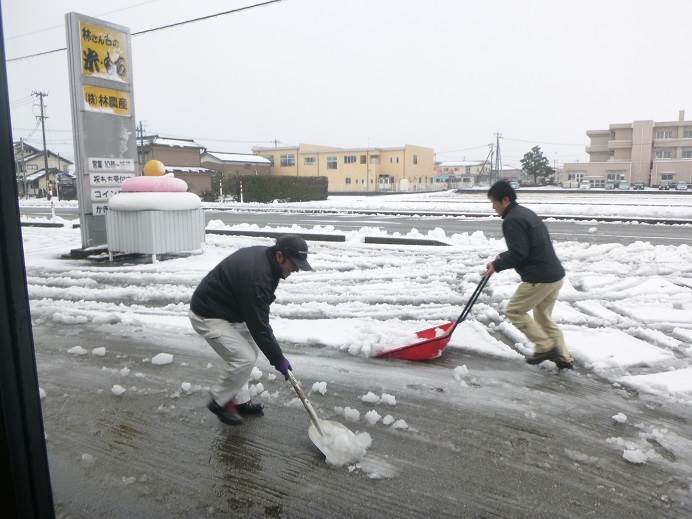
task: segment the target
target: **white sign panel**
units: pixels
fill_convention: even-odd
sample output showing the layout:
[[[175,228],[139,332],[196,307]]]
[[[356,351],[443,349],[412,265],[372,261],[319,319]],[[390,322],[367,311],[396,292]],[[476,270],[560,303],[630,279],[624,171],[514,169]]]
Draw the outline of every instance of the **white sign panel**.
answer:
[[[94,215],[103,216],[107,213],[108,209],[108,204],[106,203],[92,203],[93,213]]]
[[[88,160],[88,170],[92,172],[135,172],[135,160],[124,158],[111,158],[89,157]]]
[[[95,187],[111,187],[120,186],[125,179],[135,176],[135,173],[89,173],[89,178],[90,186]]]
[[[91,188],[91,201],[94,202],[107,203],[108,199],[112,196],[120,192],[120,187],[106,187],[102,188]]]

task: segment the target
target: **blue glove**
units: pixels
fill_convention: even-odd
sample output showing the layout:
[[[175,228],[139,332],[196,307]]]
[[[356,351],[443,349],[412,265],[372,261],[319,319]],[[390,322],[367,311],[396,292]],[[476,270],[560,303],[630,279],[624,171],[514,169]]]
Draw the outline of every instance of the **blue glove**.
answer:
[[[289,370],[293,371],[291,365],[285,357],[281,359],[281,360],[275,367],[285,378],[286,380],[290,379],[288,374]]]

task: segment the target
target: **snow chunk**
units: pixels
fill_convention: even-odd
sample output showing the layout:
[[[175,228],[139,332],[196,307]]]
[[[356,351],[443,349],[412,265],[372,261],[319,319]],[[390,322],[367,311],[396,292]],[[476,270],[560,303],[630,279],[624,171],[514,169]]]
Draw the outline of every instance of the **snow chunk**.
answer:
[[[42,400],[46,398],[46,393],[44,389],[40,387],[39,388],[39,395],[41,400]]]
[[[269,373],[267,376],[267,380],[270,381],[274,381],[277,377],[277,375],[273,373]]]
[[[264,392],[265,389],[262,383],[258,383],[256,384],[250,385],[248,389],[251,396],[253,397]]]
[[[173,355],[166,353],[160,353],[156,355],[151,359],[151,363],[155,365],[165,365],[169,364],[173,362]]]
[[[626,415],[620,412],[613,416],[612,415],[612,419],[616,422],[621,423],[621,424],[627,422],[627,418],[628,419]]]
[[[312,387],[312,392],[317,392],[323,395],[326,394],[327,388],[327,383],[323,381],[319,382],[315,382]]]
[[[130,371],[130,369],[126,367],[123,367],[119,372],[121,376],[125,376],[129,375]]]
[[[380,397],[379,397],[375,394],[374,393],[369,391],[368,393],[360,397],[360,400],[364,402],[369,403],[375,404],[380,402]]]
[[[75,346],[67,350],[68,353],[74,355],[85,355],[88,353],[87,350],[80,346]]]
[[[256,366],[252,368],[251,376],[250,378],[255,381],[260,380],[263,374],[264,373],[260,370],[259,370]]]
[[[96,347],[98,348],[93,348],[91,351],[92,355],[99,356],[105,356],[106,352],[106,348],[104,347]]]
[[[117,396],[121,396],[126,390],[125,388],[117,384],[112,386],[111,391],[113,395]]]
[[[325,454],[327,463],[336,466],[341,466],[354,463],[361,460],[365,455],[372,442],[371,436],[367,432],[355,434],[347,428],[335,423],[328,421],[322,421],[321,427],[324,434],[321,435],[311,427],[313,441],[318,445],[320,450]]]
[[[388,425],[392,424],[395,420],[394,417],[388,414],[383,418],[382,422],[384,425]]]
[[[93,465],[95,461],[94,457],[90,454],[84,452],[81,456],[81,462],[82,466],[87,467],[91,466]]]
[[[364,414],[364,418],[366,422],[370,425],[374,425],[381,419],[381,415],[375,410],[373,409]]]
[[[390,394],[384,393],[382,393],[381,398],[381,402],[389,405],[394,406],[396,405],[396,400],[395,396]]]
[[[469,371],[465,364],[454,368],[453,373],[455,380],[460,381],[466,376],[469,374]]]
[[[344,415],[345,418],[350,421],[355,422],[359,421],[360,419],[360,412],[356,409],[349,407],[345,407],[343,411]]]
[[[181,388],[183,392],[189,393],[190,392],[192,387],[191,383],[187,382],[182,382],[181,384]]]
[[[622,457],[629,462],[635,464],[642,464],[646,462],[648,458],[646,454],[640,449],[624,449]]]
[[[392,424],[392,428],[395,429],[406,429],[409,427],[406,421],[402,419],[398,419]]]

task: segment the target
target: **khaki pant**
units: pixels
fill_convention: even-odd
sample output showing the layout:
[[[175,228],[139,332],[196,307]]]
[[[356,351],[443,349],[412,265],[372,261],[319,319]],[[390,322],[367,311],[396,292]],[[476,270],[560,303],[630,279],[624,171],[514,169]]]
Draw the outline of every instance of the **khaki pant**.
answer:
[[[551,315],[559,292],[563,284],[563,280],[551,283],[535,283],[521,282],[506,308],[506,317],[534,343],[536,353],[542,353],[557,347],[561,360],[572,361],[572,357],[565,344],[562,332],[552,319]],[[528,312],[532,310],[533,318]]]
[[[204,338],[207,342],[226,363],[224,371],[217,385],[211,388],[211,395],[217,403],[222,406],[232,399],[237,405],[250,401],[250,394],[248,388],[248,381],[258,356],[259,350],[244,323],[231,323],[225,320],[203,318],[190,311],[188,316],[194,330]]]

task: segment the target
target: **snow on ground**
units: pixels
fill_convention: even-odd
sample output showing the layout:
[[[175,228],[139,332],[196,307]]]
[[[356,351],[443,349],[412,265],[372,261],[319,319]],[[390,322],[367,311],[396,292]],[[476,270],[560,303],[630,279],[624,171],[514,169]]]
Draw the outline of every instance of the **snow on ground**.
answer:
[[[280,283],[272,309],[272,325],[281,344],[308,344],[340,350],[346,354],[372,357],[380,351],[416,342],[415,331],[455,320],[479,281],[484,264],[505,248],[504,240],[488,238],[481,232],[448,235],[439,228],[425,235],[451,243],[448,248],[365,244],[358,238],[373,228],[355,230],[345,243],[310,242],[310,260],[315,272],[294,274]],[[692,246],[656,246],[641,241],[627,245],[611,243],[555,242],[568,275],[554,314],[565,331],[567,342],[580,366],[641,391],[673,393],[683,399],[692,399],[690,387],[679,382],[677,372],[692,368]],[[80,229],[24,227],[23,232],[32,317],[77,326],[82,323],[115,324],[130,330],[134,342],[142,329],[162,327],[190,334],[192,349],[203,345],[191,329],[186,315],[191,294],[201,278],[223,258],[241,246],[272,243],[272,239],[208,235],[204,254],[170,259],[157,263],[100,263],[62,259],[60,255],[80,246]],[[532,344],[503,318],[503,311],[520,278],[511,270],[493,276],[470,315],[456,330],[449,345],[472,354],[521,360],[520,354],[530,353]],[[329,228],[293,228],[295,232],[326,232]],[[369,198],[351,203],[350,207],[376,203]],[[383,203],[393,197],[376,197]],[[421,236],[416,230],[404,234]]]
[[[692,206],[688,195],[673,193],[667,194],[635,193],[618,196],[603,192],[590,194],[578,193],[571,193],[567,190],[561,190],[558,195],[554,192],[525,192],[518,190],[519,202],[542,215],[561,216],[600,217],[692,219]],[[291,210],[295,211],[314,210],[343,210],[427,212],[467,212],[492,214],[486,195],[486,190],[470,193],[457,193],[452,190],[430,193],[418,193],[372,196],[330,196],[327,200],[310,202],[270,204],[247,203],[205,204],[208,208],[231,208],[241,210]]]

